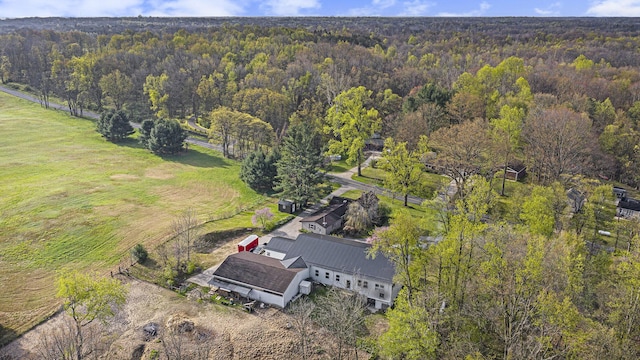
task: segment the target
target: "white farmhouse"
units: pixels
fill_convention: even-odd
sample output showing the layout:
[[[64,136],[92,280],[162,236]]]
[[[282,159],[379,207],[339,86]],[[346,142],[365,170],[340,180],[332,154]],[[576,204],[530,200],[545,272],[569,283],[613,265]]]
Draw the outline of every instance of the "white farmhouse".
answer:
[[[316,234],[301,234],[294,240],[283,238],[273,238],[265,248],[265,254],[280,257],[285,251],[284,260],[302,258],[309,268],[309,278],[315,282],[350,290],[366,296],[369,303],[379,309],[385,307],[391,306],[400,289],[399,285],[392,283],[395,272],[394,266],[385,256],[378,254],[374,259],[367,255],[371,245],[363,242]]]
[[[262,255],[246,252],[230,255],[215,271],[209,284],[249,299],[255,300],[283,308],[300,292],[308,294],[308,283],[303,280],[309,280],[326,285],[354,291],[366,297],[369,304],[377,309],[385,308],[391,306],[400,289],[399,285],[393,283],[394,265],[384,256],[379,254],[374,258],[368,255],[371,245],[360,241],[344,239],[321,234],[300,234],[296,240],[280,237],[273,237],[263,249]]]

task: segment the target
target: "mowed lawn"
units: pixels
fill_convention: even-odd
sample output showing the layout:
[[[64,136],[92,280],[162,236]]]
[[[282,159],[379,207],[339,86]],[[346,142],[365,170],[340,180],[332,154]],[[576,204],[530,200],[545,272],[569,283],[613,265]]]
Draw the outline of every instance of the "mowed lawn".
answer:
[[[62,112],[43,109],[38,105],[0,93],[0,288],[0,345],[16,334],[23,333],[57,309],[60,303],[55,298],[54,280],[59,270],[76,269],[107,275],[128,253],[132,246],[140,242],[150,249],[171,237],[171,224],[178,214],[190,207],[196,210],[200,221],[205,221],[267,204],[273,201],[252,191],[239,180],[239,164],[222,158],[220,154],[200,147],[191,147],[187,153],[162,159],[139,147],[134,139],[116,146],[104,140],[94,131],[94,124],[91,120],[73,118]]]

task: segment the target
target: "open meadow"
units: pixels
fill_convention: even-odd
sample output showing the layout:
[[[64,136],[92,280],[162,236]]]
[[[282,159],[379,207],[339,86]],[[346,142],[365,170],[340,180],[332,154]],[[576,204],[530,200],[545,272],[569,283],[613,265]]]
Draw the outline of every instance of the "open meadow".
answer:
[[[60,270],[75,269],[108,275],[128,254],[131,247],[140,242],[150,249],[170,238],[172,221],[185,209],[194,208],[201,223],[226,216],[228,227],[251,226],[247,215],[241,216],[237,224],[233,222],[233,215],[260,206],[272,205],[273,199],[257,194],[242,183],[238,177],[239,163],[228,160],[212,150],[191,146],[187,153],[164,158],[151,154],[132,139],[119,144],[109,143],[99,136],[92,121],[71,117],[64,112],[47,110],[35,104],[0,93],[0,287],[0,345],[24,332],[56,311],[60,303],[55,298],[54,278]]]

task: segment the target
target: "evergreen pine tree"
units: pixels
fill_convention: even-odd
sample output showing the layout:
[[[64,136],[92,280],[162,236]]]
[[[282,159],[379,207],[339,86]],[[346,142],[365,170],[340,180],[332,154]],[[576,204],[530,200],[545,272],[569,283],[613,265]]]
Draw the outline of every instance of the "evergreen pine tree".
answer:
[[[277,173],[276,162],[279,158],[277,151],[272,151],[267,155],[260,149],[249,154],[244,160],[242,164],[240,175],[241,180],[253,189],[259,192],[269,192],[273,191],[275,177]]]
[[[280,191],[283,198],[287,198],[292,200],[300,206],[305,206],[307,202],[316,200],[318,197],[318,191],[317,186],[322,182],[324,175],[320,170],[323,160],[321,148],[318,134],[310,123],[301,123],[290,127],[280,146],[281,157],[277,164],[277,174],[276,178],[277,184],[276,190]]]
[[[186,132],[181,128],[179,123],[174,120],[161,119],[156,121],[149,133],[149,137],[147,141],[147,148],[156,154],[162,155],[167,154],[173,154],[177,153],[182,149],[184,141],[187,137]]]
[[[130,123],[127,114],[121,110],[116,111],[110,110],[102,113],[100,118],[97,122],[97,131],[108,140],[112,142],[117,142],[134,133],[134,130]]]

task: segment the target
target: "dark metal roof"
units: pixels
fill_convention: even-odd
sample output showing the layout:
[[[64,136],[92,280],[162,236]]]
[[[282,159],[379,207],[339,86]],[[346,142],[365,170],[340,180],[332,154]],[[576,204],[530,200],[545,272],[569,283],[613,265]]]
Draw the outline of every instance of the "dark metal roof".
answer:
[[[507,167],[507,171],[512,171],[518,173],[519,173],[525,170],[526,168],[526,166],[524,164],[520,163],[509,163]]]
[[[619,208],[631,210],[636,211],[640,211],[640,201],[635,199],[629,198],[627,198],[623,200],[622,199],[619,201],[618,206]]]
[[[366,243],[324,235],[316,234],[301,234],[297,238],[286,254],[285,259],[301,256],[307,264],[314,265],[331,270],[342,271],[340,272],[369,277],[391,282],[395,273],[394,265],[382,254],[377,254],[374,260],[368,256],[368,251],[372,245]]]
[[[281,262],[281,264],[286,268],[290,269],[294,268],[298,268],[303,269],[308,267],[301,256],[296,257],[283,260]]]
[[[324,227],[331,225],[341,220],[347,209],[348,201],[343,202],[331,205],[325,209],[316,212],[308,217],[302,219],[301,222],[314,222]]]
[[[288,251],[295,241],[295,240],[287,238],[281,237],[272,237],[264,248],[265,250],[269,250],[278,252],[283,253],[287,253]]]
[[[284,293],[297,273],[304,268],[287,268],[277,259],[272,258],[248,252],[241,252],[228,256],[225,260],[214,273],[214,279],[219,278],[223,280],[228,280],[280,293]]]

